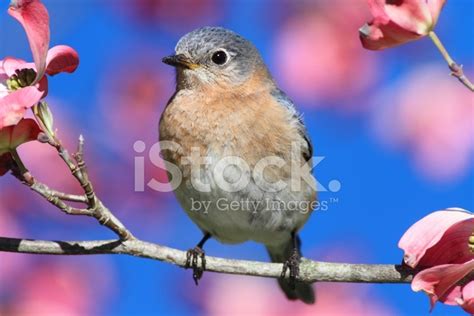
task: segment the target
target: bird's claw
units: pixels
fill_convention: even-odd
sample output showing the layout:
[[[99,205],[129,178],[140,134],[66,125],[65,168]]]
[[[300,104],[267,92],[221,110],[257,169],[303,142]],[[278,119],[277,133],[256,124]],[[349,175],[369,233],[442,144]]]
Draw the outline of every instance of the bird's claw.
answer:
[[[198,285],[199,280],[201,279],[206,268],[206,264],[205,253],[202,248],[201,248],[197,246],[196,247],[187,251],[186,256],[186,262],[185,267],[186,269],[191,268],[193,269],[193,279],[196,285]],[[198,262],[200,258],[201,263],[199,266]]]
[[[283,267],[282,272],[280,278],[284,279],[288,269],[289,271],[289,279],[290,285],[294,290],[296,286],[296,280],[299,276],[300,268],[300,262],[301,258],[297,250],[295,249],[290,257],[283,263]]]

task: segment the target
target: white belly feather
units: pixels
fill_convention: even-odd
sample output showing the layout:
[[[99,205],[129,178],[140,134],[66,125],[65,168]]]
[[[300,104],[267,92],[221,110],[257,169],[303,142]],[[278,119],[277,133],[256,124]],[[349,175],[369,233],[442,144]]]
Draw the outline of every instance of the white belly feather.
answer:
[[[216,170],[216,165],[220,158],[209,153],[210,162],[206,167],[202,167],[200,171],[192,174],[189,179],[174,192],[182,206],[189,216],[203,231],[208,232],[223,243],[240,243],[248,240],[252,240],[269,245],[277,245],[287,241],[291,232],[299,229],[307,219],[311,211],[304,207],[290,210],[286,209],[289,203],[294,206],[301,201],[311,201],[314,197],[314,192],[310,185],[303,186],[300,191],[292,192],[288,178],[286,188],[277,192],[269,192],[268,187],[264,189],[255,183],[261,183],[249,173],[242,173],[241,168],[231,165],[224,170]],[[241,176],[250,181],[243,187],[237,187]],[[215,178],[223,174],[223,178],[230,187],[222,187],[222,180]],[[210,188],[209,192],[202,192],[202,185],[206,185]],[[195,189],[196,183],[201,183],[199,189]]]

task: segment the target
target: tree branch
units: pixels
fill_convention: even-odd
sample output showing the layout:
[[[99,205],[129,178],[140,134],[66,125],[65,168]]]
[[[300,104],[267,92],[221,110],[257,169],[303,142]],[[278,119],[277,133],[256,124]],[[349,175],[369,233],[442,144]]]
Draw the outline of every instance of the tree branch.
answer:
[[[30,189],[40,195],[63,212],[70,215],[81,215],[92,216],[92,212],[87,209],[82,209],[74,208],[66,204],[61,197],[65,197],[67,195],[61,192],[58,197],[58,192],[49,188],[49,187],[44,184],[37,181],[35,179],[28,171],[22,175],[20,179],[24,181],[22,182],[31,188]]]
[[[65,213],[72,215],[84,215],[96,218],[100,223],[113,231],[119,236],[120,240],[74,241],[56,241],[34,240],[0,237],[0,251],[20,253],[62,255],[121,254],[152,259],[169,263],[182,267],[186,267],[187,253],[182,251],[136,239],[130,232],[101,201],[96,194],[89,177],[84,159],[84,138],[80,135],[78,149],[75,154],[70,155],[57,138],[45,138],[44,141],[55,148],[73,176],[83,189],[83,195],[73,195],[57,191],[50,188],[45,184],[38,182],[24,166],[19,156],[15,156],[16,165],[12,166],[12,174],[53,205]],[[310,283],[319,281],[334,282],[382,283],[406,283],[410,282],[415,271],[403,265],[355,264],[320,262],[308,260],[303,258],[300,267],[299,280]],[[280,278],[284,264],[226,259],[206,256],[206,270],[221,273]],[[83,203],[87,208],[72,208],[66,201]]]
[[[86,241],[50,241],[21,239],[0,237],[0,251],[20,253],[62,255],[122,254],[157,260],[184,267],[186,260],[186,252],[152,243],[139,240],[108,240]],[[388,283],[409,283],[415,271],[407,266],[383,264],[356,264],[321,262],[303,259],[300,268],[300,280],[311,283],[316,282]],[[220,258],[206,256],[206,270],[221,273],[277,278],[281,276],[282,264]]]

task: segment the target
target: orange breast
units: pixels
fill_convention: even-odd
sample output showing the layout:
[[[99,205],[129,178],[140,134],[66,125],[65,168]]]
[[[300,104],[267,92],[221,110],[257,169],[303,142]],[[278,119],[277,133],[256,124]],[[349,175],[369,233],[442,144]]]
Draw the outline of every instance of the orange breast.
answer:
[[[277,156],[289,161],[291,150],[291,143],[299,137],[298,131],[291,123],[291,116],[288,110],[272,97],[270,88],[261,90],[253,89],[256,83],[251,80],[237,89],[209,89],[198,91],[180,90],[163,114],[160,126],[160,140],[170,140],[179,144],[180,149],[174,152],[164,153],[166,159],[180,166],[182,157],[189,156],[193,148],[201,154],[205,155],[210,152],[219,156],[233,155],[244,159],[251,168],[262,158],[270,156]]]

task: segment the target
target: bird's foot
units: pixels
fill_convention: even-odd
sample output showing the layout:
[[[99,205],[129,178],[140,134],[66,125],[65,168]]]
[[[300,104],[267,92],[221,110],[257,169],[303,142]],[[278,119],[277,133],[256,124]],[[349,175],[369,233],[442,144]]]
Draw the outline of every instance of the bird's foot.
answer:
[[[206,268],[206,264],[205,253],[201,247],[197,246],[196,247],[187,251],[186,258],[186,262],[185,267],[186,269],[191,268],[193,269],[193,278],[196,285],[198,285],[199,280],[201,279]],[[200,264],[199,266],[198,262],[200,258]]]
[[[296,280],[299,276],[300,268],[300,262],[301,258],[298,251],[295,249],[290,257],[283,263],[283,267],[281,275],[281,278],[284,279],[288,270],[289,270],[289,279],[290,285],[294,290],[296,286]]]

